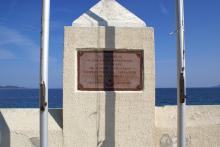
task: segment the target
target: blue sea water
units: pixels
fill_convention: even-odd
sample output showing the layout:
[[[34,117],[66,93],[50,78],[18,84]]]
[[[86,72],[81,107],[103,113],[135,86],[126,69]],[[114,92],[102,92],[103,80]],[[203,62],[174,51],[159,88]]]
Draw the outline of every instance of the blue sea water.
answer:
[[[34,108],[38,107],[39,103],[39,90],[37,89],[0,89],[0,108]],[[188,88],[187,91],[187,105],[220,105],[220,88]],[[157,89],[156,90],[156,98],[155,102],[157,106],[172,105],[176,105],[177,101],[176,100],[176,89],[174,88],[159,88]],[[49,92],[49,107],[52,108],[62,108],[62,89],[50,89]]]

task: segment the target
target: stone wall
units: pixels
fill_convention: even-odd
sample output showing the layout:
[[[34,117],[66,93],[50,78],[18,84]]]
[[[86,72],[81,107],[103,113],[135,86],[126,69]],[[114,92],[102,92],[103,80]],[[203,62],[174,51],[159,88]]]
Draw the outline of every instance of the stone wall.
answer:
[[[216,105],[211,106],[207,106],[203,105],[204,106],[186,106],[186,146],[189,147],[219,147],[220,145],[220,106]],[[156,147],[176,147],[177,145],[177,137],[176,133],[177,129],[177,107],[175,106],[166,106],[164,107],[157,107],[155,108],[155,112],[156,140]]]
[[[0,109],[0,147],[40,147],[39,144],[39,109]],[[49,146],[52,147],[63,147],[63,137],[62,128],[58,125],[61,120],[58,119],[59,118],[58,116],[56,122],[50,113],[48,116],[48,125],[49,123],[48,129],[49,131],[48,136]],[[60,115],[60,114],[57,110],[53,110],[51,111],[56,111],[56,116]]]
[[[39,147],[39,110],[35,109],[0,109],[0,147]],[[186,106],[186,143],[187,147],[220,147],[220,106],[214,106]],[[176,124],[176,113],[176,106],[166,106],[164,107],[155,107],[155,128],[156,132],[155,137],[155,147],[177,147]],[[56,147],[64,147],[63,142],[62,128],[58,125],[51,115],[49,115],[49,146]],[[61,113],[56,110],[56,114],[58,115]],[[134,147],[142,147],[140,146],[131,146]],[[59,117],[57,117],[57,120],[60,120]]]

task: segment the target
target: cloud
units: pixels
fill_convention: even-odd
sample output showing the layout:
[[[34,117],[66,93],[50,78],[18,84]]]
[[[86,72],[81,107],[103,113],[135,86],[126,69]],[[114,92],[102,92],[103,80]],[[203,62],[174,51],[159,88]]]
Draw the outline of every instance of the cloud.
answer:
[[[40,29],[33,25],[29,24],[21,24],[21,27],[23,28],[20,28],[24,31],[29,32],[31,31],[32,32],[40,32]]]
[[[31,39],[29,37],[14,29],[13,29],[3,26],[0,25],[0,44],[0,48],[4,48],[4,51],[6,54],[5,49],[10,49],[11,52],[16,53],[20,53],[16,55],[18,56],[23,55],[22,57],[25,56],[25,58],[34,61],[39,61],[38,56],[39,58],[39,45],[37,44]],[[10,54],[8,53],[7,53],[8,55]]]
[[[169,11],[168,10],[167,6],[166,2],[167,4],[166,0],[163,0],[160,4],[160,11],[164,14],[168,14]]]
[[[15,58],[15,55],[10,51],[5,49],[1,49],[0,47],[0,60],[4,60],[13,59]]]
[[[3,22],[7,21],[7,19],[2,17],[0,17],[0,23],[5,23]]]

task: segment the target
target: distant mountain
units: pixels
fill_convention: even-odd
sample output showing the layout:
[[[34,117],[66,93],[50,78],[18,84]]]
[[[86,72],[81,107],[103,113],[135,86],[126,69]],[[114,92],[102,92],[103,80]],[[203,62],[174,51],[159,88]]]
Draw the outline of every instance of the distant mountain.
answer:
[[[217,88],[220,88],[220,84],[213,87]]]
[[[0,86],[0,89],[25,89],[25,87],[11,86],[13,85],[7,85],[5,86]]]

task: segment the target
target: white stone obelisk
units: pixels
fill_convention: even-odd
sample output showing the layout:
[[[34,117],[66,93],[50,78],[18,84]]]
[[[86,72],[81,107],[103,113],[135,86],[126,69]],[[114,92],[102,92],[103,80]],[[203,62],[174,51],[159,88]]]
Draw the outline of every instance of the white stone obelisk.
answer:
[[[72,26],[66,26],[64,36],[64,60],[63,83],[63,125],[64,141],[65,147],[79,146],[80,147],[126,147],[130,146],[135,147],[139,147],[154,146],[155,132],[155,72],[154,49],[154,32],[153,28],[146,26],[145,22],[121,5],[115,0],[102,0],[78,18],[72,22]],[[104,84],[104,88],[100,90],[96,86],[99,82],[95,83],[96,78],[90,78],[94,74],[104,72],[98,78],[108,79],[108,75],[114,78],[120,78],[114,83],[123,83],[115,90],[106,91],[107,84]],[[118,61],[111,60],[111,52],[119,57]],[[121,74],[114,77],[115,71],[124,69]],[[129,83],[133,83],[133,90],[126,87]],[[137,80],[129,80],[137,77],[129,73],[139,74]],[[102,66],[103,64],[105,68],[98,70],[95,66]],[[137,67],[142,70],[140,72],[133,70]],[[112,83],[110,79],[101,83]],[[133,57],[134,53],[141,52]],[[119,53],[124,57],[120,59]],[[123,77],[127,72],[129,76]],[[107,72],[104,69],[112,69]],[[123,62],[117,64],[112,62]],[[82,66],[87,67],[82,70]],[[83,58],[82,53],[86,57]],[[81,80],[80,76],[84,76]],[[96,57],[100,59],[93,59]]]

